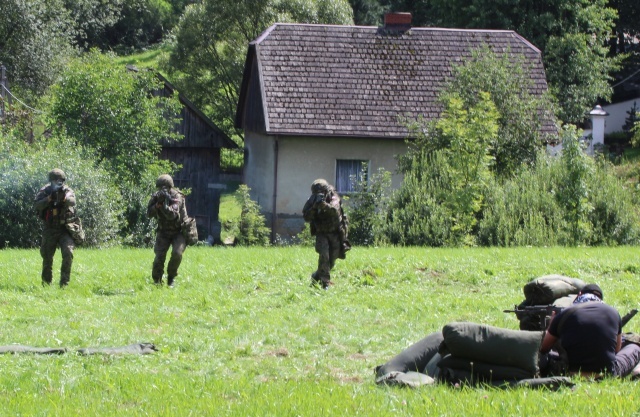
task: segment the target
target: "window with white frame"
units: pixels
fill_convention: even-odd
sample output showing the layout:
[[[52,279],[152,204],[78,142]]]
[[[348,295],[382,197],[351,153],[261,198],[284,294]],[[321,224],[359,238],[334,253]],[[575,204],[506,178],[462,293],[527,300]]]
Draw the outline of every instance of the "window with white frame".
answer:
[[[336,160],[336,178],[335,187],[339,194],[354,192],[356,184],[368,178],[367,173],[369,161],[363,160]]]

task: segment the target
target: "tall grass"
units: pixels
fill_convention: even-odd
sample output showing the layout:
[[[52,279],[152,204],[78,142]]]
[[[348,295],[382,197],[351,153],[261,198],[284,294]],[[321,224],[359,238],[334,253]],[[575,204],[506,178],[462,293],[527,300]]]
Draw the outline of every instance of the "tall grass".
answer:
[[[639,411],[640,389],[636,382],[613,380],[595,383],[579,379],[575,390],[563,389],[558,392],[439,386],[410,390],[375,386],[373,370],[411,344],[451,321],[469,321],[516,329],[519,321],[502,311],[523,300],[522,285],[536,277],[554,272],[601,284],[607,301],[623,313],[638,305],[637,291],[640,262],[637,247],[599,248],[519,248],[503,249],[353,248],[346,261],[338,261],[332,279],[337,284],[327,292],[309,287],[309,276],[317,261],[313,248],[289,247],[253,248],[194,247],[186,250],[176,289],[150,285],[151,250],[134,249],[76,250],[71,285],[64,289],[40,286],[40,258],[37,250],[0,250],[3,273],[0,282],[0,346],[15,343],[43,347],[68,347],[72,352],[57,356],[29,355],[0,355],[0,415],[102,416],[107,415],[217,416],[472,415],[633,415]],[[139,342],[153,342],[160,351],[148,356],[81,356],[73,352],[78,348],[120,346]],[[632,320],[626,330],[640,332],[640,320]]]

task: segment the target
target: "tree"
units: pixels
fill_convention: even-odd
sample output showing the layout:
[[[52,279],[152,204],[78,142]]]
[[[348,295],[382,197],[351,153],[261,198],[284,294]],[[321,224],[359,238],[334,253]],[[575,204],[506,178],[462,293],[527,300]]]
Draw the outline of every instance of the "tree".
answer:
[[[637,0],[609,0],[609,6],[617,11],[618,17],[615,22],[615,26],[613,30],[614,34],[611,39],[611,51],[613,54],[620,53],[625,53],[638,48],[636,40],[640,34],[640,9]]]
[[[113,54],[102,55],[95,50],[72,62],[60,80],[52,89],[49,124],[54,134],[68,136],[72,141],[73,145],[83,147],[94,154],[98,164],[109,172],[120,189],[127,223],[121,232],[127,243],[138,245],[149,243],[152,227],[146,215],[146,200],[154,187],[156,177],[162,173],[172,173],[176,167],[167,161],[159,160],[161,146],[160,141],[167,138],[180,139],[173,131],[180,106],[177,97],[158,97],[152,93],[161,89],[163,85],[152,71],[131,71],[120,65],[115,64]]]
[[[234,120],[239,91],[248,44],[256,38],[271,25],[278,22],[352,24],[352,11],[347,0],[205,0],[198,3],[188,6],[174,32],[175,44],[165,68],[170,74],[174,84],[198,106],[204,110],[220,128],[232,137],[240,137],[242,133],[234,129]]]
[[[270,230],[266,225],[266,220],[264,216],[260,211],[260,206],[250,198],[250,188],[243,184],[241,184],[235,194],[235,195],[241,206],[241,213],[238,225],[238,234],[236,237],[236,244],[243,246],[253,246],[255,245],[268,246],[270,237]]]
[[[486,46],[472,52],[472,57],[463,64],[453,67],[453,77],[442,93],[448,95],[455,94],[463,100],[467,109],[474,106],[481,100],[483,92],[487,92],[499,114],[498,123],[499,131],[491,145],[491,153],[495,160],[494,171],[501,176],[510,176],[523,164],[531,165],[535,162],[538,150],[542,147],[545,139],[539,128],[554,118],[551,113],[552,105],[548,97],[544,96],[540,97],[533,94],[533,83],[522,58],[507,52],[498,56]]]
[[[607,0],[499,0],[432,0],[432,10],[436,24],[449,27],[496,29],[505,29],[514,30],[538,47],[542,52],[551,89],[560,102],[559,117],[566,122],[581,122],[587,112],[599,98],[607,98],[612,94],[609,85],[610,73],[618,67],[620,58],[608,56],[606,46],[612,32],[616,16],[616,10],[607,6]]]
[[[41,94],[52,84],[63,68],[64,63],[73,53],[72,42],[75,32],[73,26],[73,18],[65,7],[62,0],[2,0],[0,4],[0,61],[7,69],[7,75],[15,89],[27,94],[32,98]],[[24,94],[23,99],[27,98]]]
[[[50,116],[52,129],[61,129],[78,144],[94,150],[100,162],[105,164],[122,183],[137,185],[146,170],[155,164],[161,148],[160,141],[166,138],[179,138],[174,132],[180,105],[177,97],[165,98],[151,93],[164,88],[162,83],[152,71],[132,71],[115,63],[113,54],[104,55],[94,50],[71,63],[59,82],[53,87]]]
[[[488,93],[481,91],[476,102],[469,107],[457,93],[443,94],[440,98],[445,108],[440,119],[431,122],[418,131],[417,138],[407,154],[401,157],[400,170],[406,177],[390,208],[388,234],[393,244],[443,246],[475,245],[474,228],[477,222],[477,215],[481,212],[485,191],[492,180],[491,167],[494,161],[489,152],[499,130],[498,122],[499,114]]]
[[[625,118],[625,122],[622,128],[624,132],[631,133],[636,125],[639,120],[640,122],[640,115],[638,114],[638,110],[636,102],[634,101],[633,105],[627,112],[627,117]]]
[[[118,21],[123,5],[123,0],[114,0],[110,1],[96,0],[63,0],[64,7],[69,13],[73,21],[75,37],[75,42],[82,48],[88,50],[92,47],[104,45],[104,35],[105,29],[113,25]]]
[[[117,50],[140,49],[161,42],[177,23],[186,5],[186,0],[129,0],[122,3],[117,20],[104,29],[100,42],[95,46],[100,46],[103,50],[107,48],[113,48]]]

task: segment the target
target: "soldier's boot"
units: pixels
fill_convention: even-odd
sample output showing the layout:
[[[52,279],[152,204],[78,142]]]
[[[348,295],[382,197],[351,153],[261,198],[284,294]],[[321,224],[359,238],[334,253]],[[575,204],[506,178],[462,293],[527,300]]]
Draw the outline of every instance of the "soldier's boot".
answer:
[[[155,285],[162,285],[162,275],[158,276],[156,276],[152,275],[152,278]]]
[[[48,269],[46,265],[44,267],[43,265],[43,270],[41,276],[42,284],[43,286],[47,286],[51,284],[52,280],[52,272],[50,268],[49,267]]]
[[[310,286],[313,287],[317,286],[320,284],[320,280],[317,276],[317,271],[311,274],[311,281]]]
[[[68,285],[70,281],[70,273],[64,272],[64,270],[61,274],[60,279],[60,284],[59,282],[60,288],[62,288]]]
[[[330,281],[322,281],[322,288],[325,290],[327,290],[329,287],[334,285],[334,283],[333,282],[329,280]]]
[[[169,276],[167,282],[169,288],[173,288],[175,284],[175,276]]]

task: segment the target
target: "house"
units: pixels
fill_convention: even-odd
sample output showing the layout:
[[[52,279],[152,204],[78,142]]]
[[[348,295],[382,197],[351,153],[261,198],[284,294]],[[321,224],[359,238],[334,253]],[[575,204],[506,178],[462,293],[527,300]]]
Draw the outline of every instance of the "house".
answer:
[[[608,116],[605,123],[604,133],[609,134],[615,132],[622,132],[630,111],[635,108],[636,111],[640,113],[640,67],[632,67],[632,74],[625,74],[624,78],[614,83],[613,87],[613,94],[610,103],[602,103],[602,109],[608,113]]]
[[[275,235],[291,236],[303,229],[301,210],[310,193],[310,186],[315,178],[324,178],[335,185],[340,195],[352,192],[350,176],[358,174],[365,162],[371,174],[382,168],[395,173],[397,165],[396,156],[406,152],[408,131],[404,119],[414,120],[420,117],[430,120],[438,117],[442,110],[436,99],[454,64],[458,64],[470,57],[472,49],[487,45],[497,52],[522,55],[531,67],[529,71],[534,83],[534,94],[541,94],[548,88],[539,50],[515,32],[506,30],[467,30],[411,27],[411,15],[407,13],[386,14],[384,27],[368,27],[300,24],[275,24],[249,44],[236,116],[236,127],[244,129],[245,153],[244,177],[253,198],[261,207]],[[403,179],[394,173],[391,186],[398,187]]]
[[[220,241],[221,225],[218,218],[221,192],[226,188],[222,178],[220,159],[222,148],[238,148],[238,146],[192,103],[183,95],[179,93],[179,99],[182,106],[180,117],[180,123],[175,130],[184,137],[181,141],[163,140],[162,145],[161,158],[169,160],[177,164],[181,165],[181,169],[173,176],[175,186],[182,189],[190,188],[191,192],[186,198],[186,204],[189,216],[196,218],[200,240],[206,239],[212,243]],[[164,85],[163,91],[156,93],[165,96],[171,96],[176,90],[165,78],[158,74]]]

